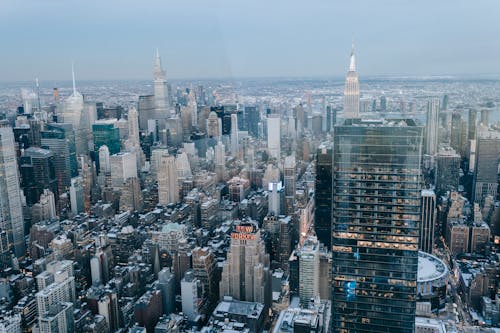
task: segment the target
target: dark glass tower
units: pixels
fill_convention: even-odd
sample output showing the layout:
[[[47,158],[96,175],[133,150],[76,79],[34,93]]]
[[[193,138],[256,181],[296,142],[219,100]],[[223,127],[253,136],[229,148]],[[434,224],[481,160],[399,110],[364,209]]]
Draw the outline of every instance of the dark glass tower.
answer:
[[[101,120],[101,121],[92,125],[93,134],[94,142],[94,151],[96,162],[96,166],[99,171],[99,148],[104,145],[108,147],[110,155],[112,155],[120,152],[120,140],[119,129],[115,127],[113,121],[107,121]]]
[[[331,143],[327,142],[321,144],[317,150],[316,161],[315,199],[316,208],[315,213],[315,232],[319,241],[325,245],[331,251],[331,226],[332,190],[332,166],[333,160]]]
[[[418,126],[411,120],[355,120],[347,119],[344,124],[334,127],[333,168],[332,234],[333,257],[332,276],[332,331],[340,333],[385,332],[412,333],[415,327],[416,289],[418,265],[418,253],[421,206],[420,198],[421,186],[422,127]]]

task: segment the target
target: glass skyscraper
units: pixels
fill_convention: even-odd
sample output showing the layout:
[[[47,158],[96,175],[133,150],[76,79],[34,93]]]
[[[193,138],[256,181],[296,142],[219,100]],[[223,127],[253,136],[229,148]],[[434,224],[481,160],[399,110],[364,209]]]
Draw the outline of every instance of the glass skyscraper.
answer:
[[[332,197],[332,166],[333,160],[331,142],[325,142],[320,145],[317,150],[316,161],[315,197],[315,222],[314,224],[315,232],[319,241],[325,245],[329,249],[331,249],[331,219]]]
[[[418,263],[418,253],[421,204],[420,200],[421,186],[422,127],[407,119],[389,120],[373,120],[347,119],[343,125],[335,126],[334,133],[333,164],[332,236],[333,257],[332,278],[332,331],[345,333],[360,332],[413,332],[415,325],[416,290]]]

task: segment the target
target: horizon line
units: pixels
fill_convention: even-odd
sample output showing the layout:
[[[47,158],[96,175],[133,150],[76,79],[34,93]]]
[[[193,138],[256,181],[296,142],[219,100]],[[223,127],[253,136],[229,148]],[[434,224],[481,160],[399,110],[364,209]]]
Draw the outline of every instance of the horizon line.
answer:
[[[232,76],[210,77],[176,77],[167,79],[166,81],[216,81],[245,80],[344,80],[346,75],[298,75],[282,76],[279,75],[275,76]],[[365,79],[371,80],[380,78],[395,79],[401,79],[405,78],[422,80],[427,79],[484,79],[488,77],[500,79],[500,73],[480,73],[474,74],[461,73],[457,74],[377,74],[361,76],[360,83]],[[126,81],[153,81],[153,78],[105,78],[79,79],[78,82],[87,82]],[[52,82],[56,81],[65,82],[72,82],[72,78],[58,79],[41,79],[40,76],[34,76],[32,80],[6,80],[0,79],[0,83],[18,83],[35,82],[35,77],[41,82]]]

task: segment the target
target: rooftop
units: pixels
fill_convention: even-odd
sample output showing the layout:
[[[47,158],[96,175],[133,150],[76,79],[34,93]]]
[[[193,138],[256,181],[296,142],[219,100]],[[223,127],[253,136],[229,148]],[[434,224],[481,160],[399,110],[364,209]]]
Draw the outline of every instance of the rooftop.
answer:
[[[439,279],[444,277],[448,274],[448,270],[445,264],[438,258],[434,256],[424,252],[419,251],[418,264],[418,276],[417,281],[420,283]]]

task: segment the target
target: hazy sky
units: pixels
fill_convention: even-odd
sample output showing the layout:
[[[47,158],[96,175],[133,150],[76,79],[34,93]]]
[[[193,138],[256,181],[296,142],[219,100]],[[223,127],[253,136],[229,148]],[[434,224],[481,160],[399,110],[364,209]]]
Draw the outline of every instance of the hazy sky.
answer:
[[[29,80],[38,75],[41,79],[70,79],[71,60],[74,60],[78,79],[117,79],[150,78],[154,51],[158,47],[169,78],[259,77],[290,76],[343,76],[347,70],[352,36],[355,40],[359,75],[427,75],[500,73],[500,1],[496,0],[254,0],[177,0],[119,0],[0,0],[0,81]]]

